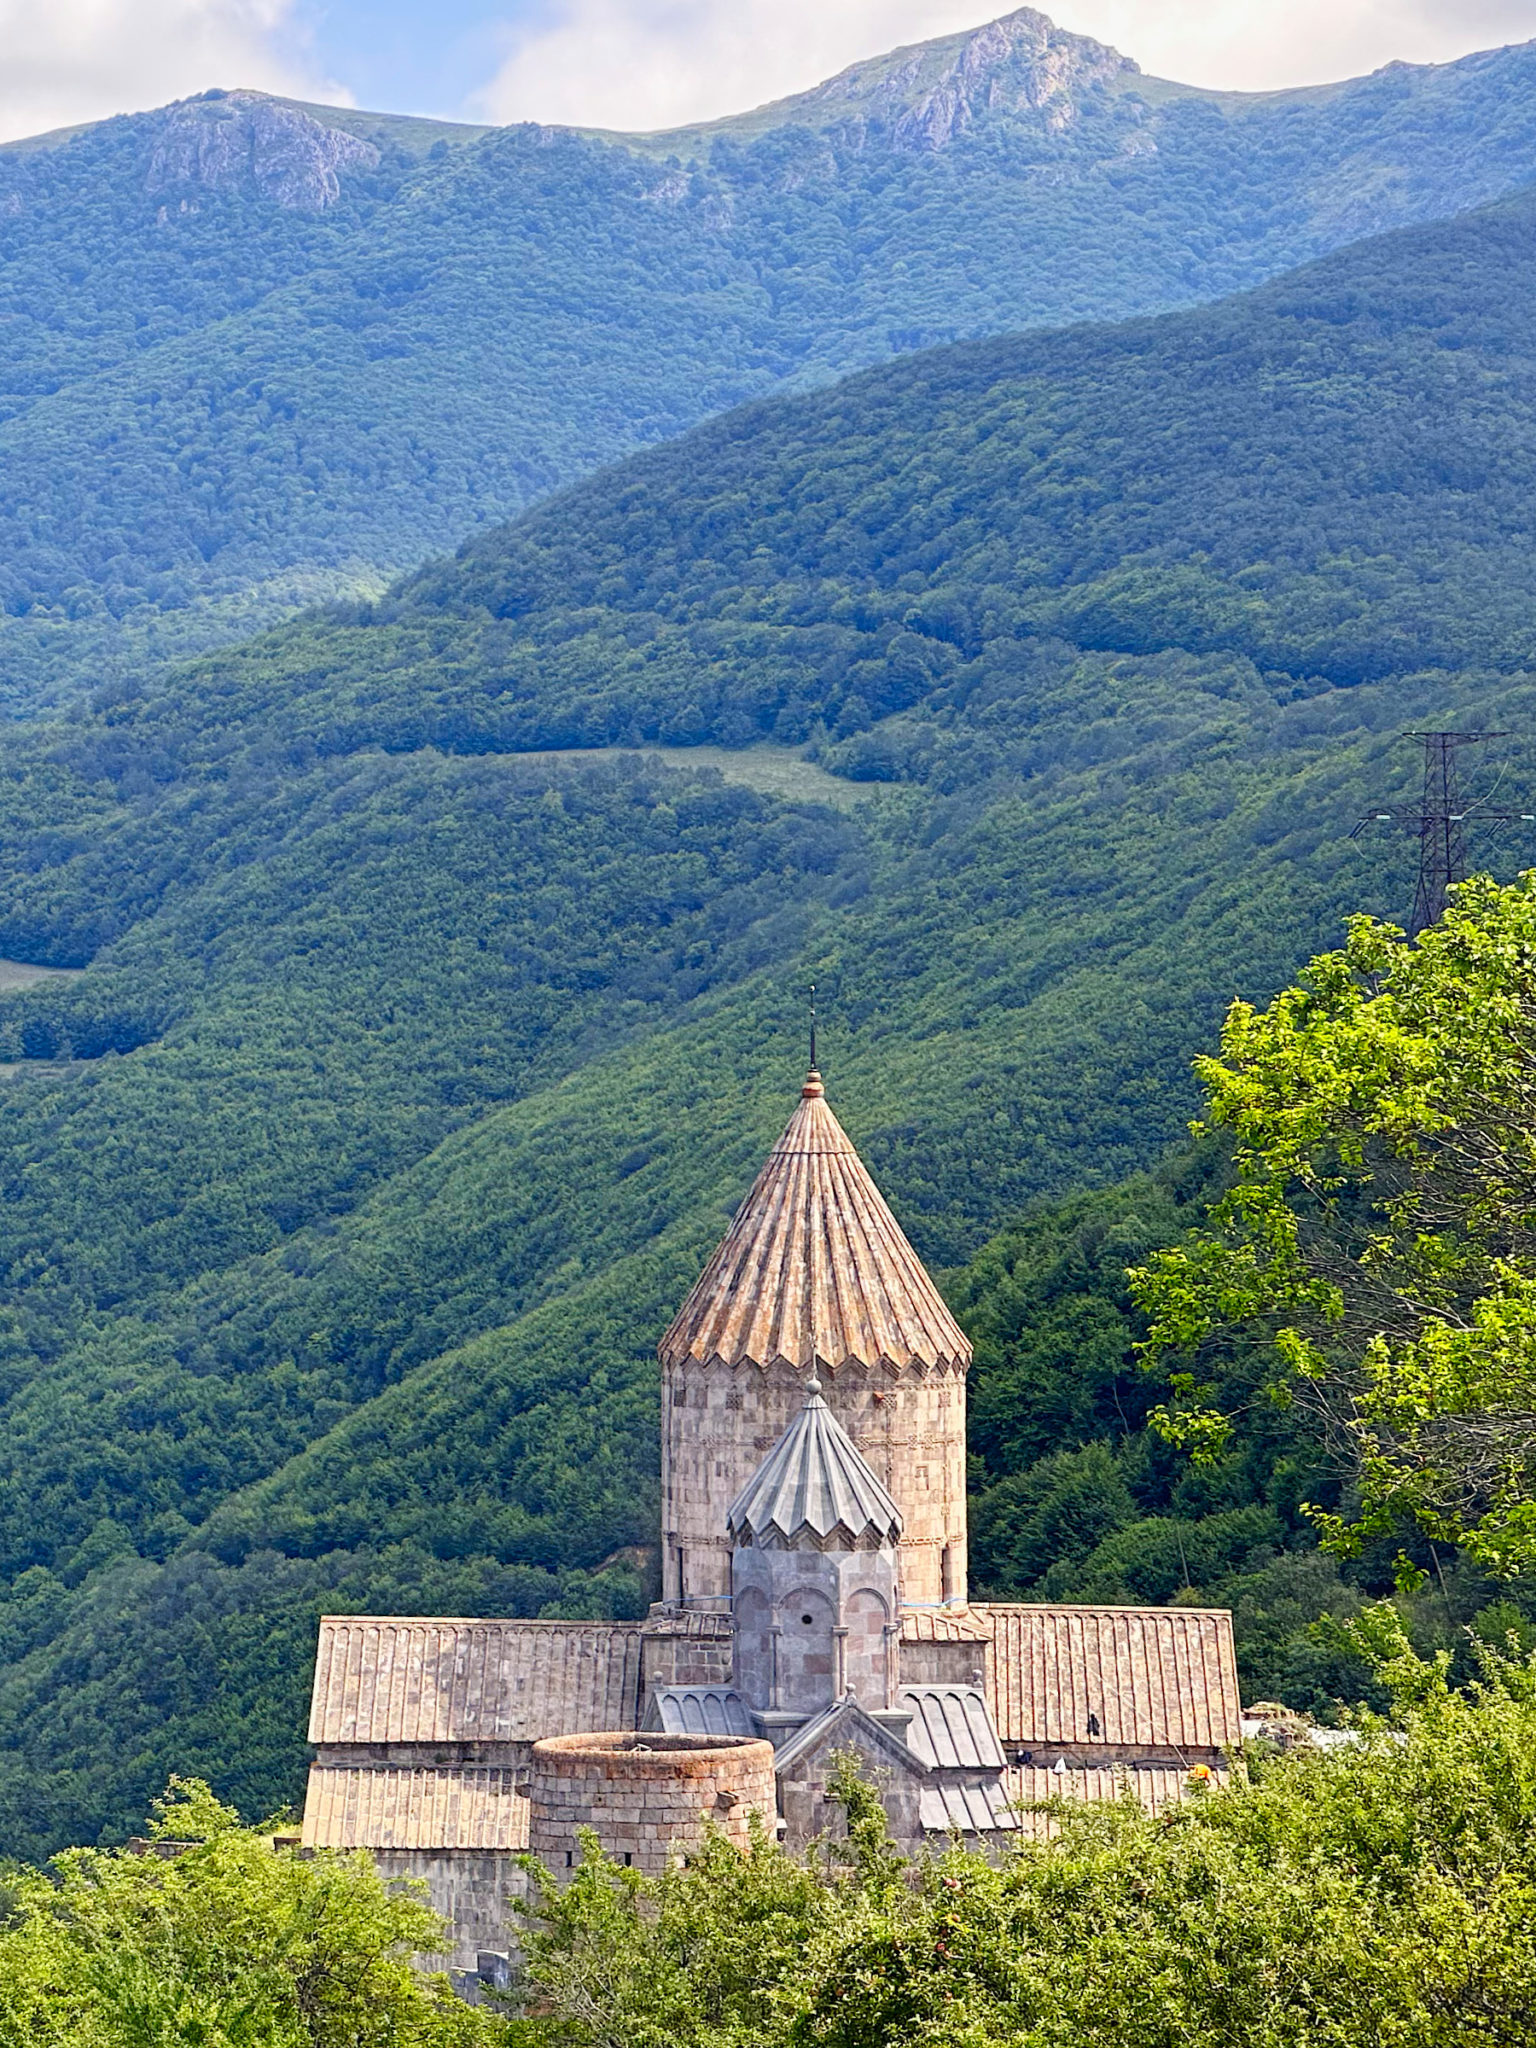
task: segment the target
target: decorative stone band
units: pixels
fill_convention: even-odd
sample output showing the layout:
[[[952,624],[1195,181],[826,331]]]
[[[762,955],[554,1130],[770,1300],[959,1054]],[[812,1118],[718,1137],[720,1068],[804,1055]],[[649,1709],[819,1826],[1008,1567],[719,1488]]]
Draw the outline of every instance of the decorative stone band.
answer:
[[[552,1737],[534,1744],[529,1777],[529,1848],[559,1880],[581,1860],[580,1830],[590,1828],[607,1854],[632,1867],[653,1873],[662,1871],[699,1842],[711,1821],[740,1847],[749,1841],[749,1815],[756,1810],[771,1832],[777,1812],[773,1745],[756,1738],[618,1732]]]

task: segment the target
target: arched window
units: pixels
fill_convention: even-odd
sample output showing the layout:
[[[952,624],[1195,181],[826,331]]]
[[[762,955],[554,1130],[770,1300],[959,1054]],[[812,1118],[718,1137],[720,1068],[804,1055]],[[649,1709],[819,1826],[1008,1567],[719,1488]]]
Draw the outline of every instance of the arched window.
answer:
[[[780,1704],[787,1710],[813,1712],[831,1703],[834,1689],[834,1611],[832,1601],[819,1588],[802,1586],[785,1594],[779,1609]]]
[[[886,1601],[875,1588],[863,1587],[854,1592],[846,1604],[844,1617],[848,1630],[845,1648],[846,1686],[865,1707],[878,1710],[886,1706],[887,1662],[890,1644],[886,1632],[891,1615]]]

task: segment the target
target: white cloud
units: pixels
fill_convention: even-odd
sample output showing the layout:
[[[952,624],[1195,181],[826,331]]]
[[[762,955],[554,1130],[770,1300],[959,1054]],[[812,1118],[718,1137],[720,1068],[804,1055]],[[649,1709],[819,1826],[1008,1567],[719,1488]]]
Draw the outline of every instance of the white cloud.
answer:
[[[994,15],[986,0],[561,0],[553,19],[517,37],[504,65],[479,98],[486,117],[644,130],[724,115],[806,88],[864,56],[982,23]],[[1064,26],[1114,44],[1154,74],[1208,86],[1256,90],[1358,75],[1389,61],[1438,62],[1496,43],[1536,36],[1536,0],[1063,0],[1043,8]]]
[[[1536,0],[1364,0],[1289,0],[1267,5],[1261,0],[1098,0],[1064,0],[1058,17],[1064,26],[1101,37],[1135,57],[1145,71],[1193,84],[1239,90],[1261,90],[1354,77],[1394,60],[1438,64],[1489,46],[1536,37]]]
[[[290,25],[292,0],[0,0],[0,139],[9,139],[154,106],[219,84],[336,100],[345,96],[313,75]]]
[[[983,0],[887,0],[569,0],[556,22],[520,41],[482,97],[491,118],[639,129],[659,128],[742,110],[809,87],[863,57],[972,25],[989,17]]]

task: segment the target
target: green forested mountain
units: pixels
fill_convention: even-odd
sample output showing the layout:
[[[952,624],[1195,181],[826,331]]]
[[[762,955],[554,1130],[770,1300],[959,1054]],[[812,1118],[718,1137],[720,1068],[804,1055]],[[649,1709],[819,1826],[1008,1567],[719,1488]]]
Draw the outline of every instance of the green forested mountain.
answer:
[[[1535,45],[1493,52],[1444,67],[1395,67],[1339,87],[1270,95],[1221,95],[1172,85],[1025,9],[985,29],[871,61],[797,100],[675,135],[635,138],[525,126],[489,132],[225,93],[0,150],[0,692],[12,709],[244,633],[320,596],[377,590],[388,577],[600,465],[756,395],[824,383],[845,370],[938,342],[1209,300],[1380,228],[1443,215],[1512,189],[1536,173]]]
[[[1315,1705],[1360,1683],[1305,1625],[1359,1595],[1316,1555],[1298,1504],[1339,1484],[1295,1426],[1257,1414],[1221,1470],[1196,1476],[1146,1439],[1122,1266],[1190,1221],[1220,1160],[1174,1155],[1193,1104],[1187,1064],[1233,995],[1269,992],[1360,907],[1397,910],[1412,887],[1402,841],[1348,835],[1362,813],[1413,786],[1405,725],[1531,726],[1526,640],[1536,311],[1528,196],[1346,250],[1244,298],[1158,320],[933,350],[809,395],[755,404],[578,486],[368,606],[335,607],[13,735],[0,782],[0,951],[74,971],[0,1002],[3,1353],[0,1357],[0,1840],[19,1852],[133,1825],[170,1768],[201,1771],[252,1811],[296,1787],[314,1615],[323,1608],[635,1613],[646,1598],[655,1487],[654,1339],[794,1099],[807,983],[820,989],[833,1102],[975,1334],[977,1580],[999,1591],[1164,1599],[1187,1585],[1236,1606],[1248,1687]],[[1443,1633],[1492,1589],[1447,1569],[1421,1619]],[[1506,745],[1504,797],[1530,780]]]

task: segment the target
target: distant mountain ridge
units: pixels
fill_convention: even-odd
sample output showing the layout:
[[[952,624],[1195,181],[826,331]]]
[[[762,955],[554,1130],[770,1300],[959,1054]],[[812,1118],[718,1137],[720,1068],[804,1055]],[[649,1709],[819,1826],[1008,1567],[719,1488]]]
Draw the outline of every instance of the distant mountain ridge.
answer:
[[[755,396],[811,387],[872,362],[948,341],[1172,308],[1235,291],[1359,236],[1478,204],[1536,176],[1536,44],[1434,67],[1398,67],[1319,91],[1251,96],[1207,93],[1142,76],[1128,59],[1025,8],[977,30],[875,58],[775,107],[663,136],[609,136],[531,125],[489,131],[227,92],[0,149],[0,704],[13,711],[135,676],[329,597],[376,593],[389,578],[604,464]]]
[[[374,143],[321,120],[303,108],[255,93],[235,92],[183,102],[165,111],[145,182],[149,193],[170,195],[187,188],[214,191],[237,189],[246,183],[282,208],[321,212],[340,199],[342,174],[378,167],[381,152]]]
[[[720,132],[744,126],[836,123],[885,128],[899,147],[938,149],[991,115],[1041,114],[1048,130],[1061,130],[1076,117],[1084,93],[1140,72],[1138,65],[1104,43],[1060,29],[1036,9],[1023,7],[986,25],[858,62],[811,90],[780,100],[745,117],[710,124],[694,133]]]

